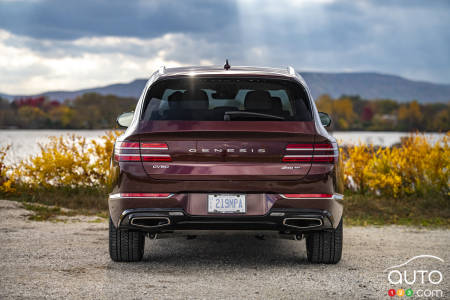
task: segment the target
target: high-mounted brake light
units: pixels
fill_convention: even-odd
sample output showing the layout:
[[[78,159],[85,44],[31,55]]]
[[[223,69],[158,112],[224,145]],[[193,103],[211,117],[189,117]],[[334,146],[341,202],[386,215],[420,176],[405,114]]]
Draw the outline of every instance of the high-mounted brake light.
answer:
[[[337,144],[333,143],[319,143],[315,144],[288,144],[285,151],[290,153],[282,157],[282,162],[294,162],[305,163],[309,162],[316,163],[334,163],[338,155],[338,151]]]
[[[144,142],[125,141],[121,142],[117,142],[115,146],[115,150],[114,157],[115,161],[125,161],[134,162],[138,161],[151,162],[171,162],[172,160],[170,155],[161,153],[160,151],[168,150],[168,146],[166,143],[150,142]]]

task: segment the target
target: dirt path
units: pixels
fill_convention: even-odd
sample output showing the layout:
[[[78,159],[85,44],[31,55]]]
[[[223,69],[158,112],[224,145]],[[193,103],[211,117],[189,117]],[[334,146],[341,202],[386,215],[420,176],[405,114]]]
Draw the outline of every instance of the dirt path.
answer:
[[[34,298],[141,299],[220,299],[267,299],[294,298],[298,299],[333,298],[388,298],[387,291],[391,288],[411,288],[416,291],[422,286],[416,285],[390,285],[383,269],[402,263],[415,255],[429,254],[441,257],[445,262],[427,259],[415,262],[417,267],[440,270],[444,278],[439,285],[425,285],[424,288],[440,289],[448,297],[450,282],[450,230],[426,230],[393,226],[387,227],[345,227],[344,256],[339,265],[312,265],[307,262],[304,241],[272,240],[259,240],[247,235],[224,235],[187,240],[182,238],[146,241],[144,261],[139,263],[113,263],[108,256],[107,222],[95,223],[92,218],[84,217],[70,219],[67,223],[37,222],[27,220],[26,215],[30,213],[15,202],[0,200],[0,298]]]

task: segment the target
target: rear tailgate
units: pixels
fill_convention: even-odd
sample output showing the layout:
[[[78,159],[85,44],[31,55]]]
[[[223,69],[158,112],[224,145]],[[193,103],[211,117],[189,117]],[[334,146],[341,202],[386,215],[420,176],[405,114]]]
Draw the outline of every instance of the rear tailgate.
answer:
[[[139,134],[141,145],[142,164],[147,174],[154,179],[171,180],[298,180],[307,175],[311,166],[311,161],[297,162],[283,162],[283,156],[291,154],[286,148],[288,144],[314,144],[315,132],[314,122],[200,122],[178,121],[159,121],[150,123],[147,128],[142,128],[144,133]],[[156,145],[160,147],[146,147],[146,145]],[[158,157],[162,158],[160,162]]]

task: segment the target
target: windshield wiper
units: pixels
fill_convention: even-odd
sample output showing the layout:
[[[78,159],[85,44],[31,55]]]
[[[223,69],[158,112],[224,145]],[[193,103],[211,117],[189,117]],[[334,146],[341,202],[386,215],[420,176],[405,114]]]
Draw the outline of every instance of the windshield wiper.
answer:
[[[260,118],[274,119],[278,120],[282,120],[286,119],[284,117],[268,114],[258,113],[254,112],[242,111],[228,111],[224,113],[224,120],[230,120],[230,117],[235,116],[246,116]]]

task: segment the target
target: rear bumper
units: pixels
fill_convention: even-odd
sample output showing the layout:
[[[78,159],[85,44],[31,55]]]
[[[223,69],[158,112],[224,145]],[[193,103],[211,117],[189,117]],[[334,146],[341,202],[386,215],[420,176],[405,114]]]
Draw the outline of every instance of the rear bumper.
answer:
[[[297,199],[288,199],[278,194],[248,194],[247,213],[243,215],[235,214],[208,214],[206,210],[206,194],[173,194],[166,198],[154,199],[120,197],[120,194],[112,194],[109,199],[109,205],[111,218],[115,226],[124,229],[140,230],[150,232],[185,230],[271,230],[283,232],[302,232],[336,228],[342,216],[342,195],[336,193],[332,197]]]

